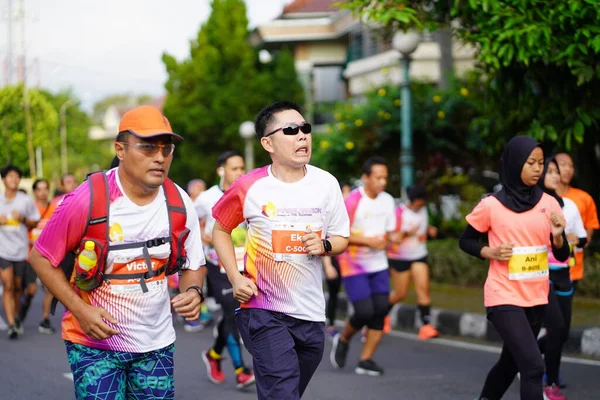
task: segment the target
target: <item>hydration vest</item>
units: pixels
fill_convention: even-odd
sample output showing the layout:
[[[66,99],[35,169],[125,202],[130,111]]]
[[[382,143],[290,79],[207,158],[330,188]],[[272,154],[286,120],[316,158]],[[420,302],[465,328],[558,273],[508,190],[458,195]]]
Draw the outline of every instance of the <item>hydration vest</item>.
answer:
[[[67,255],[61,264],[67,278],[73,283],[75,278],[86,280],[93,279],[98,283],[87,290],[92,290],[101,285],[104,279],[139,279],[143,293],[148,291],[146,281],[162,274],[171,275],[177,273],[184,266],[187,259],[184,245],[190,231],[186,226],[187,214],[183,200],[176,185],[167,177],[162,186],[165,194],[170,236],[156,238],[141,242],[114,244],[110,243],[108,222],[109,216],[110,201],[107,177],[104,170],[88,174],[87,181],[90,187],[90,204],[87,223],[81,242],[75,254]],[[146,263],[147,271],[127,274],[104,274],[108,251],[141,248]],[[97,265],[93,270],[84,272],[77,268],[77,255],[84,249],[86,241],[94,241],[97,258]],[[170,243],[171,249],[169,259],[165,265],[158,269],[152,271],[152,264],[148,248]],[[53,315],[57,302],[55,297],[51,309]]]

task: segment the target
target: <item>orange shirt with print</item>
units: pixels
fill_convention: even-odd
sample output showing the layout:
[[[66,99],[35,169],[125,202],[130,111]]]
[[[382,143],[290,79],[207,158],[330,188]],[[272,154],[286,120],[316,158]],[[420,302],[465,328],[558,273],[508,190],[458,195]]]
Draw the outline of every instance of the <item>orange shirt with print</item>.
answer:
[[[598,218],[596,205],[591,195],[580,189],[570,187],[568,191],[562,196],[575,202],[580,213],[584,224],[584,229],[600,229]],[[570,270],[570,276],[573,281],[582,279],[584,275],[584,254],[583,249],[576,248],[575,253],[575,265]]]
[[[50,219],[53,213],[57,207],[57,203],[50,202],[47,207],[42,207],[36,202],[35,204],[37,208],[40,218],[35,228],[29,230],[29,235],[30,251],[31,251],[33,244],[37,239],[41,233],[44,228],[46,224]]]
[[[481,201],[466,218],[468,223],[479,232],[488,234],[489,247],[494,248],[506,243],[514,243],[515,247],[550,246],[551,227],[550,216],[553,212],[562,215],[562,210],[556,199],[548,195],[544,194],[536,206],[530,210],[522,213],[516,213],[508,209],[493,196],[488,196]],[[531,307],[548,303],[549,281],[546,262],[546,275],[517,280],[509,278],[509,263],[504,261],[490,260],[490,265],[484,288],[484,307],[491,307],[501,305],[513,305],[521,307]]]

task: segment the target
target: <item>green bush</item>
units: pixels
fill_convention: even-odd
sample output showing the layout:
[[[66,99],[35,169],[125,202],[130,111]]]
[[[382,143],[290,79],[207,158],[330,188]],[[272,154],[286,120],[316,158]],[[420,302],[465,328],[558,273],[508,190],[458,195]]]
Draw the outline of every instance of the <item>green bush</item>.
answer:
[[[435,240],[428,242],[429,252],[429,262],[432,281],[463,286],[480,286],[484,284],[487,275],[488,267],[487,261],[483,261],[467,254],[460,249],[458,245],[458,241],[454,239],[446,239],[442,240]]]
[[[435,240],[428,242],[429,252],[429,262],[432,282],[463,286],[483,286],[487,277],[489,262],[477,259],[460,250],[457,239],[444,239],[442,240]],[[600,254],[596,253],[595,254],[585,258],[585,276],[579,283],[577,289],[577,294],[585,297],[600,298]]]
[[[585,263],[584,278],[578,283],[577,290],[577,294],[582,296],[589,297],[600,298],[600,254],[596,253],[593,255],[585,258]]]

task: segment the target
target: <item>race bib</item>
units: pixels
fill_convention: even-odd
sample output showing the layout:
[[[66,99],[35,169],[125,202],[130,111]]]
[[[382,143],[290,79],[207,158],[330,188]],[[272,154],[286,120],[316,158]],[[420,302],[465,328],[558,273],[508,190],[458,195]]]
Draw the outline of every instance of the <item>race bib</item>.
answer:
[[[304,256],[308,255],[308,250],[304,246],[301,239],[306,233],[306,229],[310,229],[320,237],[322,237],[322,225],[314,223],[275,223],[272,230],[272,244],[274,261],[288,261],[292,260],[298,256]]]
[[[127,276],[131,274],[142,274],[148,271],[146,261],[142,258],[137,258],[129,261],[123,262],[114,261],[112,267],[111,275],[114,275],[109,279],[105,280],[109,285],[112,293],[119,294],[144,294],[139,278],[128,278]],[[150,279],[145,280],[149,293],[154,293],[165,289],[167,284],[165,272],[162,272],[161,274]],[[168,260],[151,257],[152,270],[156,270],[161,268],[166,264]],[[119,275],[123,276],[120,279]]]
[[[513,254],[508,262],[510,280],[528,280],[543,277],[547,277],[549,274],[549,267],[547,246],[531,246],[527,247],[517,247],[513,248]]]

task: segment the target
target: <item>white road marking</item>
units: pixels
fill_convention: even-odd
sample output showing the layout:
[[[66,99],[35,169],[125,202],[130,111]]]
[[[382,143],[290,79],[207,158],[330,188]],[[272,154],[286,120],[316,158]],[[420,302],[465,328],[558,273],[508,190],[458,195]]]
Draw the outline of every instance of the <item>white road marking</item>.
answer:
[[[459,348],[484,352],[499,354],[502,349],[498,346],[481,344],[441,338],[436,338],[426,342],[428,343],[442,345],[450,347]],[[600,360],[596,360],[564,356],[560,359],[564,362],[576,364],[594,366],[600,366]],[[392,331],[386,335],[394,337],[421,342],[416,334],[398,331]],[[344,322],[337,319],[336,325],[344,326]]]

